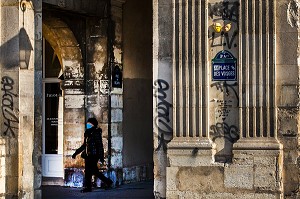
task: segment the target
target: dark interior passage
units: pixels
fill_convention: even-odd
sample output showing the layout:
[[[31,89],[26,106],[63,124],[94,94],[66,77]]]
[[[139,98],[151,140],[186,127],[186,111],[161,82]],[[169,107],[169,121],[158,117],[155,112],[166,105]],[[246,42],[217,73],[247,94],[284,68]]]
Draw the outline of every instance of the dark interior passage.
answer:
[[[124,4],[123,21],[123,31],[124,65],[123,69],[124,75],[124,103],[123,128],[124,138],[123,159],[124,167],[138,166],[153,163],[153,142],[152,119],[152,52],[152,0],[132,0],[127,2]]]

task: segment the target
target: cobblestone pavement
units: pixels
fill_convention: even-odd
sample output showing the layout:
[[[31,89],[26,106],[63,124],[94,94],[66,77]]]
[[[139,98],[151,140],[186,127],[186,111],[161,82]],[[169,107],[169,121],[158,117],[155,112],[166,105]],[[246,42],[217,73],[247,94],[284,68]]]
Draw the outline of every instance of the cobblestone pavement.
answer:
[[[119,187],[108,190],[94,188],[92,192],[84,193],[80,192],[81,188],[75,188],[56,186],[43,186],[42,191],[43,199],[74,199],[78,198],[85,199],[99,198],[104,199],[154,199],[153,192],[153,182],[142,182],[138,183],[134,183],[123,185]]]

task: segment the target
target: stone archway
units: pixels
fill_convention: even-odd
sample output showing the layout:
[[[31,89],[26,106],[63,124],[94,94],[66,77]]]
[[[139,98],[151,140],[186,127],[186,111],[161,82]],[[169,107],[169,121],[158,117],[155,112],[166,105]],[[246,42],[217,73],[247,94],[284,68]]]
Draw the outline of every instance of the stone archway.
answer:
[[[73,62],[73,69],[78,71],[80,73],[78,77],[79,78],[83,78],[83,74],[82,55],[76,39],[73,33],[68,26],[68,25],[58,18],[50,17],[48,18],[43,19],[43,36],[50,44],[53,48],[57,55],[59,59],[60,63],[63,67],[70,64],[69,63],[69,62]]]

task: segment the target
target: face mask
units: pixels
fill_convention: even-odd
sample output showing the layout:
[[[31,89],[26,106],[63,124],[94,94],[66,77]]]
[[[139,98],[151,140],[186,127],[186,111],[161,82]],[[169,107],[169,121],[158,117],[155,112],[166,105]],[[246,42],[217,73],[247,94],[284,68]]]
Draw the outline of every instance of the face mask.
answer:
[[[89,129],[93,127],[93,125],[89,123],[86,124],[86,129]]]

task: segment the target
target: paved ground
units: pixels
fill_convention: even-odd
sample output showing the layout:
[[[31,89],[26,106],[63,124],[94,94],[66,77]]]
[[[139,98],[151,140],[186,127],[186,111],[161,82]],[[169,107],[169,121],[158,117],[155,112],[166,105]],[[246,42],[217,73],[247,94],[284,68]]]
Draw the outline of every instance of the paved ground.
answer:
[[[93,192],[83,193],[80,192],[81,188],[75,188],[56,186],[43,186],[42,191],[43,199],[77,199],[75,198],[88,199],[98,198],[105,199],[154,199],[153,192],[153,182],[141,182],[139,183],[134,183],[125,185],[121,185],[120,187],[108,190],[100,189],[93,189]]]

